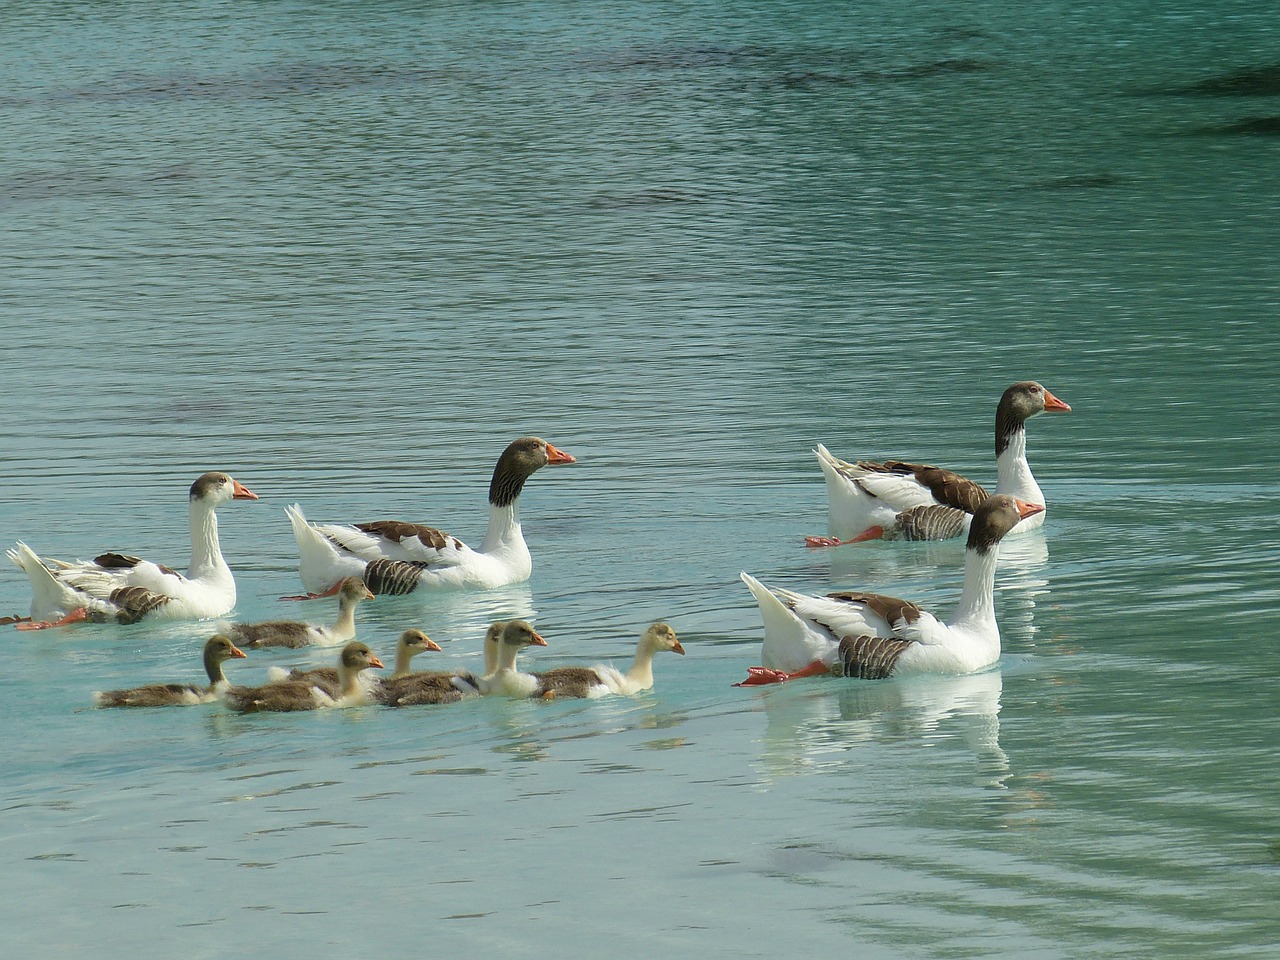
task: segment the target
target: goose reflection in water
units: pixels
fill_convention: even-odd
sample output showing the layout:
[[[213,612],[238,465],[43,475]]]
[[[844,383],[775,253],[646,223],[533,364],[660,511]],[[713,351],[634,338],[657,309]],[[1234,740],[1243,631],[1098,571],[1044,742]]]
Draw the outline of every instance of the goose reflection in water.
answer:
[[[975,785],[1001,789],[1011,773],[1009,758],[999,744],[1002,674],[999,667],[963,676],[920,675],[876,681],[837,678],[785,685],[759,693],[767,719],[760,762],[769,776],[776,777],[813,772],[844,761],[846,753],[868,743],[939,742],[962,737],[976,762]]]

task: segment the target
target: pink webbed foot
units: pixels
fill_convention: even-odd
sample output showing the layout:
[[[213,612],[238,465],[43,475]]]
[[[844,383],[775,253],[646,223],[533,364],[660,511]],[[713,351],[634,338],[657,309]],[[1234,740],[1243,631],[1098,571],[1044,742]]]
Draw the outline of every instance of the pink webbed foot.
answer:
[[[748,668],[748,678],[734,685],[740,687],[773,684],[811,676],[827,675],[831,669],[819,659],[797,671],[790,673],[780,670],[755,666]]]
[[[68,613],[58,621],[36,621],[29,618],[14,620],[15,629],[22,630],[38,630],[64,626],[86,620],[88,613],[87,609],[82,607]]]
[[[281,596],[279,599],[283,601],[303,601],[331,597],[337,595],[342,582],[339,581],[323,592]]]
[[[884,538],[885,531],[882,526],[876,525],[869,528],[851,539],[844,540],[834,537],[828,537],[810,536],[805,538],[806,546],[813,548],[832,547],[854,544]]]

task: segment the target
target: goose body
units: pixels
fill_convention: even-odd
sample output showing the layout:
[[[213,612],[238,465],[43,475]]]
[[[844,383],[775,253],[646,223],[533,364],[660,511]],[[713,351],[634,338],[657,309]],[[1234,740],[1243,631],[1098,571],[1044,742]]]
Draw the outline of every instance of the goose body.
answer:
[[[485,538],[479,549],[472,549],[459,539],[436,528],[416,523],[385,520],[351,525],[310,523],[297,503],[286,509],[299,548],[299,574],[310,596],[324,596],[342,577],[360,575],[375,594],[406,594],[421,588],[494,587],[526,580],[532,572],[532,560],[519,523],[517,503],[525,481],[544,465],[575,463],[575,458],[537,437],[521,437],[507,446],[495,465],[489,492],[489,521]]]
[[[451,703],[475,695],[474,680],[470,675],[444,671],[410,671],[410,660],[419,653],[440,648],[419,630],[407,630],[402,636],[397,649],[396,670],[374,692],[375,699],[382,704],[394,707]]]
[[[22,541],[6,552],[10,560],[27,574],[32,587],[31,621],[16,624],[21,629],[38,629],[86,619],[130,623],[146,619],[198,619],[222,616],[235,607],[236,589],[234,578],[220,551],[216,513],[218,506],[233,499],[257,500],[257,496],[224,472],[205,473],[192,484],[189,495],[189,521],[191,537],[191,564],[185,575],[170,568],[126,554],[107,552],[90,561],[69,562],[41,558]]]
[[[360,673],[369,668],[382,668],[382,663],[363,642],[354,641],[343,647],[337,667],[335,684],[323,679],[288,680],[272,682],[256,687],[232,687],[225,694],[226,703],[237,712],[286,712],[312,710],[327,707],[356,705],[371,702],[369,688],[361,682]]]
[[[686,653],[669,624],[658,622],[647,628],[638,642],[634,661],[625,672],[611,665],[601,664],[590,667],[561,667],[535,673],[544,696],[594,698],[610,694],[629,696],[651,688],[653,684],[653,659],[656,652],[669,651],[682,655]]]
[[[360,602],[374,597],[361,579],[355,576],[344,578],[338,589],[339,611],[334,625],[330,627],[295,621],[268,621],[255,624],[232,624],[227,631],[243,646],[251,648],[282,647],[295,649],[311,645],[333,646],[353,640],[356,636],[355,611]]]
[[[941,540],[963,535],[969,527],[973,513],[989,494],[981,485],[959,474],[931,465],[892,460],[847,462],[835,456],[821,443],[814,450],[825,478],[829,504],[829,537],[807,537],[809,546],[832,546],[874,539]],[[995,446],[997,465],[996,494],[1008,494],[1045,508],[1046,502],[1027,461],[1025,422],[1043,412],[1068,412],[1071,408],[1036,381],[1022,381],[1007,388],[998,403],[995,424]],[[1018,523],[1013,532],[1019,534],[1039,528],[1045,520],[1044,510]]]
[[[913,673],[967,674],[993,664],[1000,656],[1000,635],[994,612],[994,578],[999,541],[1019,522],[1044,509],[1004,494],[990,497],[974,514],[965,551],[964,581],[959,602],[951,616],[944,621],[908,601],[878,593],[841,591],[820,598],[768,587],[744,572],[741,576],[759,605],[765,625],[761,667],[750,668],[746,686],[826,673],[870,679]]]
[[[219,698],[228,687],[222,665],[228,659],[247,656],[224,635],[215,635],[206,642],[203,648],[203,664],[210,683],[207,687],[189,683],[155,684],[129,689],[95,692],[94,697],[95,705],[102,707],[142,707],[192,705],[210,702]]]

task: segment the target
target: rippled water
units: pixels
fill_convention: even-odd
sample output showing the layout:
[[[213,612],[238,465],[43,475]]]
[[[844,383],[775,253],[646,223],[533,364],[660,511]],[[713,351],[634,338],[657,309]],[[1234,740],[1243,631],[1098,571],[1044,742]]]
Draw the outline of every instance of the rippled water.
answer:
[[[56,557],[123,549],[181,566],[186,560],[185,488],[204,469],[227,469],[263,497],[219,514],[245,620],[298,613],[275,599],[299,588],[284,506],[297,499],[317,519],[417,518],[479,543],[492,460],[512,437],[535,431],[580,459],[534,477],[521,504],[536,570],[529,584],[489,593],[379,599],[361,609],[362,636],[383,651],[406,624],[420,624],[446,648],[436,664],[474,665],[487,620],[531,611],[550,643],[538,663],[626,658],[645,623],[670,619],[690,654],[659,660],[652,694],[586,703],[473,702],[441,709],[237,717],[221,709],[92,711],[92,689],[193,676],[207,625],[98,626],[7,636],[1,693],[8,944],[26,956],[78,956],[102,942],[167,956],[177,933],[190,954],[457,951],[515,955],[794,954],[912,957],[1272,956],[1280,939],[1275,740],[1277,326],[1279,24],[1253,3],[1162,5],[1133,1],[1094,8],[1047,2],[994,11],[925,4],[443,4],[21,4],[0,26],[6,149],[0,154],[0,312],[6,388],[0,396],[0,533]],[[761,624],[737,571],[809,591],[866,586],[950,607],[963,549],[955,543],[806,551],[801,536],[825,530],[826,494],[810,449],[936,461],[991,480],[991,410],[1004,385],[1037,377],[1074,409],[1030,424],[1030,457],[1052,506],[1043,534],[1004,551],[996,588],[1006,650],[998,669],[973,677],[731,688],[758,655]],[[0,612],[26,610],[27,584],[15,569],[0,577]],[[267,664],[328,659],[318,652],[233,662],[237,679],[262,677]]]

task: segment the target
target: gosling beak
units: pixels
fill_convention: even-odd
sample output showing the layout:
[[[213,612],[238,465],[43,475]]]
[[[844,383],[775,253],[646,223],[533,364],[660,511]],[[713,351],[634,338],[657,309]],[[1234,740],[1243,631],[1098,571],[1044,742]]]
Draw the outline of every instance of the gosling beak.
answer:
[[[384,664],[375,656],[371,656],[369,666],[373,668],[383,668]]]
[[[247,658],[247,654],[238,647],[232,646],[230,656],[232,658]]]
[[[532,635],[531,645],[544,646],[548,645],[546,640],[538,633],[534,632]]]
[[[425,639],[424,650],[441,652],[442,648],[437,643],[429,638]]]
[[[672,652],[682,655],[685,655],[686,651],[678,640],[677,640],[672,648]]]

